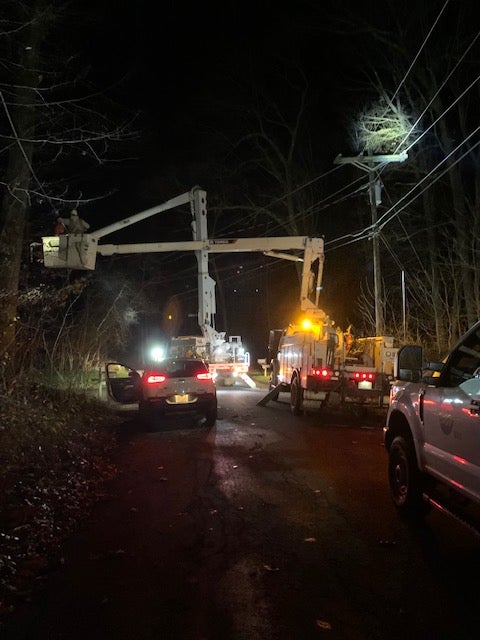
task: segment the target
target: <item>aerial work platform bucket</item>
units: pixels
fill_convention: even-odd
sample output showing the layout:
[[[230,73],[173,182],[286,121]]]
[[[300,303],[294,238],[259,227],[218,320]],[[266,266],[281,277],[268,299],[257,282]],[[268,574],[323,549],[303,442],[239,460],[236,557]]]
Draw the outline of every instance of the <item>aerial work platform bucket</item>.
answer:
[[[44,266],[50,268],[61,268],[85,270],[94,270],[97,251],[97,239],[88,234],[66,234],[64,235],[42,237],[43,255]]]

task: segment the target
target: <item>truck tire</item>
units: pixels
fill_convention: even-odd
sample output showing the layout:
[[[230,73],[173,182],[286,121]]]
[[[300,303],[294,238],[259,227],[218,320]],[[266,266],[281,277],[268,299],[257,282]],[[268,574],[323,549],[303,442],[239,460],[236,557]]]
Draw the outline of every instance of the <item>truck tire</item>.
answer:
[[[429,505],[423,499],[423,485],[422,476],[417,464],[414,447],[412,442],[402,436],[396,436],[393,440],[389,451],[388,470],[388,477],[391,495],[393,501],[399,513],[408,517],[423,517],[429,510]]]
[[[303,390],[300,384],[299,378],[296,374],[291,381],[290,390],[290,402],[291,410],[294,415],[301,415],[303,411]]]

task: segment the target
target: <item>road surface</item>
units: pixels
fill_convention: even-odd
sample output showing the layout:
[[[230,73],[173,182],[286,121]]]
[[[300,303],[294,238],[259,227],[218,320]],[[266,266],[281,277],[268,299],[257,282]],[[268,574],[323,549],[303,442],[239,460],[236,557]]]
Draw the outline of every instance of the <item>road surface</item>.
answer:
[[[309,407],[304,415],[296,417],[290,413],[286,395],[262,408],[256,405],[266,391],[234,388],[219,390],[219,417],[216,427],[209,429],[180,420],[169,420],[158,433],[145,433],[132,411],[122,427],[121,442],[116,460],[119,473],[105,488],[105,496],[65,546],[56,569],[39,580],[30,602],[19,608],[0,633],[4,640],[301,640],[324,638],[333,640],[476,639],[480,622],[480,600],[477,582],[480,566],[480,541],[438,512],[428,516],[425,525],[413,530],[399,519],[389,499],[386,477],[386,454],[382,444],[382,416],[320,411]]]

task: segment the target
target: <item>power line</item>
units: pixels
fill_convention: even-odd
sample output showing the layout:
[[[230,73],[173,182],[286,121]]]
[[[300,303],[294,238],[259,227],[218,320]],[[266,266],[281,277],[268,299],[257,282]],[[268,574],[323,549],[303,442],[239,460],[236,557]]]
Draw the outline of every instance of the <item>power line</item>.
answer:
[[[396,90],[392,96],[391,101],[395,98],[406,79],[410,73],[420,54],[424,48],[434,29],[445,9],[449,2],[449,0],[446,0],[437,17],[429,31],[416,55],[406,73],[404,77],[399,84]]]
[[[454,154],[459,150],[461,146],[470,140],[474,135],[480,131],[480,125],[472,132],[454,149],[438,163],[436,167],[429,172],[425,177],[408,192],[392,207],[383,214],[378,220],[378,229],[381,230],[412,202],[416,199],[428,188],[435,183],[449,171],[453,166],[457,164],[475,148],[480,144],[480,140],[476,142],[473,146],[465,151],[459,158],[455,159],[453,165],[448,166],[444,171],[433,180],[413,198],[398,210],[394,211],[397,205],[410,195],[414,191],[426,180],[443,164]],[[383,224],[380,224],[383,219],[387,218]]]
[[[410,128],[410,130],[396,148],[395,153],[397,152],[408,138],[435,99],[464,59],[469,51],[473,46],[480,35],[480,31],[479,31],[445,79],[440,86],[417,119]],[[407,151],[422,138],[424,134],[435,124],[436,120],[420,137],[416,139],[412,145],[405,150]],[[472,85],[471,85],[458,97],[460,99]],[[452,106],[458,102],[458,99],[451,105]],[[439,117],[443,117],[447,111],[446,111]]]
[[[438,123],[438,121],[446,115],[480,79],[480,73],[470,84],[438,117],[426,130],[422,132],[422,133],[410,146],[405,149],[405,152],[407,152],[420,141],[420,139]]]
[[[426,180],[430,177],[464,144],[480,130],[478,126],[474,131],[469,134],[463,141],[444,158],[418,183],[409,191],[392,207],[385,212],[378,220],[376,230],[372,224],[356,232],[343,235],[336,239],[331,240],[325,243],[325,246],[336,244],[335,248],[340,248],[347,245],[370,237],[373,232],[379,232],[408,206],[441,178],[454,166],[470,153],[475,148],[480,144],[480,140],[460,156],[448,167],[443,172],[437,176],[421,191],[404,204],[400,209],[396,210],[396,207],[409,196]],[[386,218],[387,218],[381,225],[380,222]],[[341,240],[346,240],[338,245]]]

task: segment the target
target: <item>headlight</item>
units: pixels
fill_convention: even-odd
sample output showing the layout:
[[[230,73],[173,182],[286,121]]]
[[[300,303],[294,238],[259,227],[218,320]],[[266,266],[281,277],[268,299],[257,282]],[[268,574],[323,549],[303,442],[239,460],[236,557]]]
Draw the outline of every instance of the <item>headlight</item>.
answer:
[[[165,352],[163,347],[161,346],[154,346],[151,350],[150,355],[152,360],[157,362],[163,360],[165,356]]]

